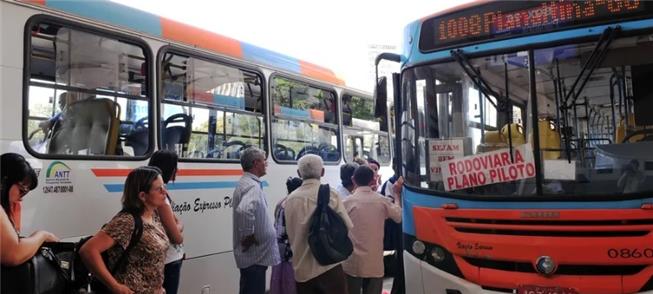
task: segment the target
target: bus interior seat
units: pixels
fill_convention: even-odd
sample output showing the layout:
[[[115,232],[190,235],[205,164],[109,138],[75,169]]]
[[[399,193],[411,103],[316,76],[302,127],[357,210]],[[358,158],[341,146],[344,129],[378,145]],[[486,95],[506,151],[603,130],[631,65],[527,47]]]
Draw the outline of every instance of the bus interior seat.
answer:
[[[120,105],[110,99],[102,98],[100,99],[89,99],[77,101],[70,105],[63,118],[61,128],[53,136],[49,144],[48,153],[53,154],[76,154],[81,151],[85,150],[90,154],[115,155],[119,136],[120,124]]]
[[[540,144],[540,148],[545,149],[561,149],[561,138],[557,128],[553,120],[549,119],[539,119],[538,124],[539,138]],[[559,159],[562,151],[555,150],[543,151],[543,156],[545,160],[550,160]]]
[[[182,113],[178,113],[169,117],[163,122],[162,131],[162,149],[172,150],[176,152],[180,152],[183,157],[187,149],[191,134],[192,126],[192,119],[189,115]],[[179,144],[181,146],[181,150],[176,149]]]
[[[274,155],[277,160],[294,160],[296,155],[295,151],[292,149],[280,144],[275,144],[274,151]]]
[[[337,161],[339,158],[339,153],[336,146],[326,143],[321,143],[318,148],[320,155],[324,161]]]
[[[616,129],[615,142],[616,143],[636,142],[643,141],[653,141],[653,129],[651,125],[636,125],[636,118],[634,114],[629,114],[628,119],[628,126],[626,126],[624,118],[620,120]]]
[[[501,134],[504,139],[506,144],[510,141],[507,139],[511,137],[513,146],[517,146],[525,144],[525,137],[523,128],[520,124],[514,123],[504,125],[501,129]]]
[[[623,142],[623,141],[626,136],[627,132],[625,120],[622,117],[619,122],[616,129],[615,142],[615,143],[619,143]],[[629,114],[628,119],[628,126],[633,127],[635,127],[635,118],[634,114]]]
[[[508,140],[509,136],[512,138],[512,145],[517,146],[521,145],[525,143],[525,139],[524,132],[522,126],[516,123],[504,125],[500,130],[488,131],[484,131],[484,138],[483,142],[477,146],[477,153],[482,153],[486,152],[493,151],[504,148],[508,148],[510,140]],[[510,134],[509,130],[510,127]]]
[[[136,122],[128,133],[125,137],[125,145],[132,147],[135,156],[139,156],[144,155],[147,151],[149,144],[149,134],[148,117],[143,117]]]
[[[496,150],[508,147],[504,140],[503,136],[499,130],[493,131],[485,131],[483,138],[484,138],[483,143],[478,144],[476,153],[482,153]]]

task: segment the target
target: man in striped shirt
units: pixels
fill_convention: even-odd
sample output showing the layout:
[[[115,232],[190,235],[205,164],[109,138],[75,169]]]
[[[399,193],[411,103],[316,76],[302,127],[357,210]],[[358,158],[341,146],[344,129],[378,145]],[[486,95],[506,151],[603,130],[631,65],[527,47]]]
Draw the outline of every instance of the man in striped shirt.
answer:
[[[233,194],[233,250],[237,266],[240,270],[240,294],[265,294],[265,288],[267,267],[278,264],[280,259],[276,241],[276,233],[272,221],[267,212],[268,206],[265,194],[262,189],[262,180],[259,178],[266,174],[267,162],[263,151],[254,147],[250,147],[243,152],[240,161],[244,172]]]

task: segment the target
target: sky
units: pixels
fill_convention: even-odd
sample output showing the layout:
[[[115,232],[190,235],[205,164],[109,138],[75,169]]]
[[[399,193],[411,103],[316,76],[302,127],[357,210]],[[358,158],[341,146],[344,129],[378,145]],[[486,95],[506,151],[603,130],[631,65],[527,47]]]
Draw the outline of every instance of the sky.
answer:
[[[351,87],[371,92],[373,82],[369,76],[368,46],[372,44],[395,45],[400,51],[404,28],[408,23],[446,8],[467,2],[469,0],[409,0],[387,1],[351,0],[308,1],[304,0],[247,1],[201,0],[111,0],[117,2],[211,31],[258,46],[326,67],[331,69]]]

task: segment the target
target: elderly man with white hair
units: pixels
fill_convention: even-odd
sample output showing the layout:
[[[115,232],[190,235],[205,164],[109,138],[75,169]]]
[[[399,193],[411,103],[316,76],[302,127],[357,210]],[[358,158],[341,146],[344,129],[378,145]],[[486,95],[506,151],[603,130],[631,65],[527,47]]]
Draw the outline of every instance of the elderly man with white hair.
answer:
[[[324,171],[322,158],[316,155],[309,154],[300,158],[298,162],[298,174],[303,180],[302,185],[289,195],[286,202],[285,211],[286,229],[293,254],[292,261],[298,293],[310,293],[321,294],[342,293],[347,294],[347,287],[345,274],[340,263],[323,266],[316,260],[311,251],[308,242],[308,236],[311,217],[317,206],[318,192],[320,185],[320,178],[324,175]],[[353,227],[352,223],[337,192],[331,188],[329,206],[341,217],[349,229]]]
[[[280,257],[276,241],[276,232],[268,212],[268,206],[265,193],[262,189],[262,177],[267,173],[267,165],[265,153],[256,147],[250,147],[244,151],[240,159],[242,168],[244,172],[233,194],[233,251],[237,267],[240,269],[240,289],[239,294],[265,294],[267,267],[280,263]]]

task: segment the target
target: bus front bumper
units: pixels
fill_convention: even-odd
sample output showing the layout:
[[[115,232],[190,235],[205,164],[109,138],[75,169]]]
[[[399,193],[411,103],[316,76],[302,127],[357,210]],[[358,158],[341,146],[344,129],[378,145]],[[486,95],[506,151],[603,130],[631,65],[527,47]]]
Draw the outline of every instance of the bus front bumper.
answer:
[[[406,293],[417,294],[505,294],[505,292],[498,292],[484,289],[480,286],[440,270],[417,258],[404,250],[404,265]],[[653,291],[637,292],[637,294],[653,294]]]
[[[404,265],[405,277],[406,293],[417,294],[495,294],[505,294],[505,293],[486,290],[481,288],[479,285],[472,283],[438,269],[419,259],[404,250]]]

